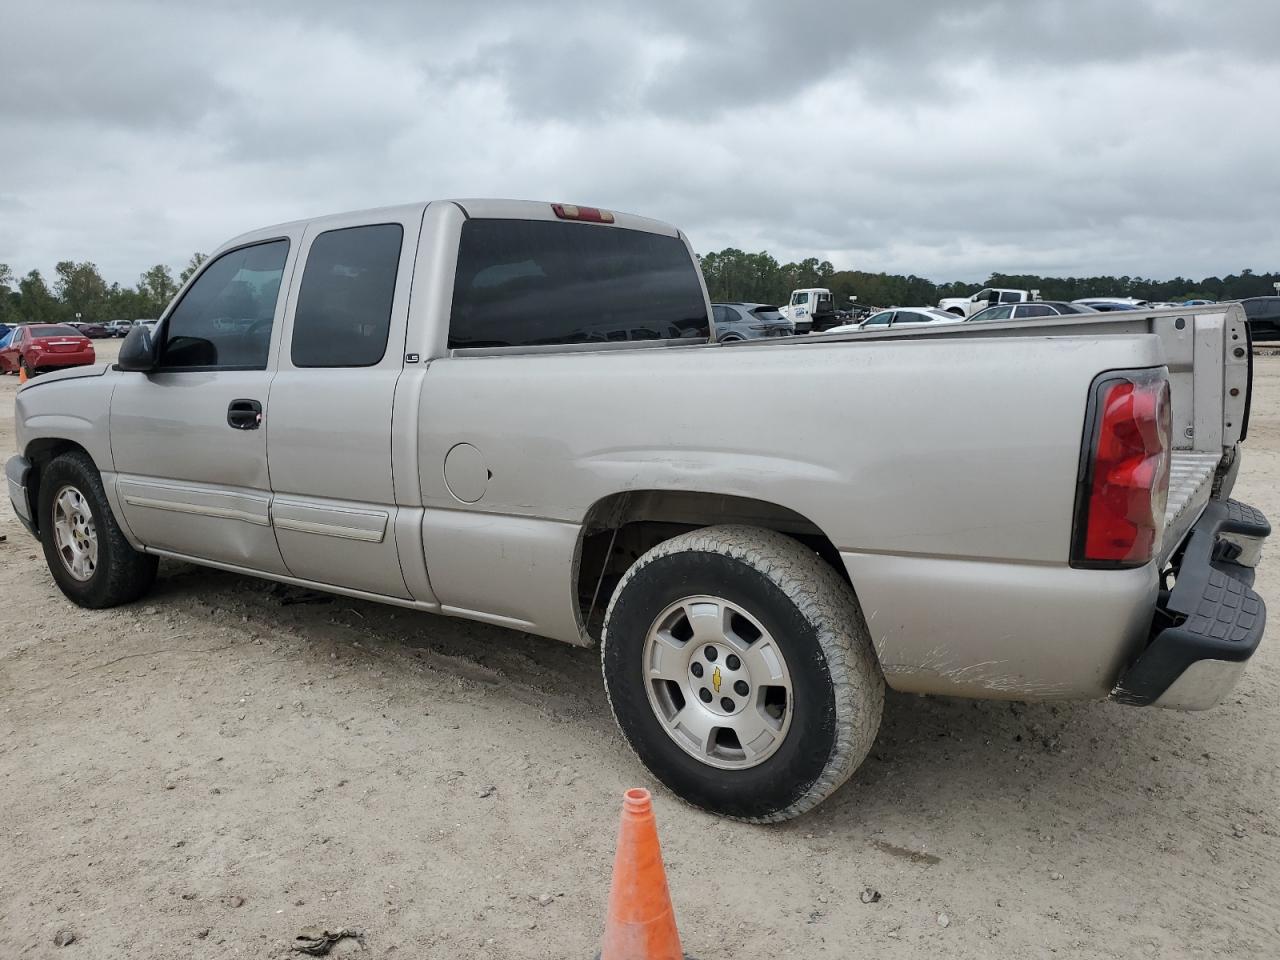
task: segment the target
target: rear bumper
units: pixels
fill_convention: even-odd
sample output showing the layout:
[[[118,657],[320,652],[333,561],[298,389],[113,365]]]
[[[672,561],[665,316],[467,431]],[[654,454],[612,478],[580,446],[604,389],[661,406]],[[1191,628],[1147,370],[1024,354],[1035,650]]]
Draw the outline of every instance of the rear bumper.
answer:
[[[33,520],[33,512],[30,504],[28,484],[32,469],[32,465],[28,459],[20,455],[14,455],[6,461],[5,470],[11,504],[16,515],[30,533],[35,537],[36,531]]]
[[[1175,569],[1176,579],[1173,589],[1161,595],[1149,644],[1122,676],[1111,696],[1119,702],[1191,710],[1207,709],[1219,703],[1233,688],[1264,635],[1266,612],[1262,598],[1251,589],[1263,542],[1270,533],[1270,525],[1259,510],[1233,500],[1212,500],[1195,524]]]
[[[95,352],[91,350],[64,353],[44,352],[31,356],[28,362],[31,367],[43,369],[56,368],[94,364],[96,360]]]

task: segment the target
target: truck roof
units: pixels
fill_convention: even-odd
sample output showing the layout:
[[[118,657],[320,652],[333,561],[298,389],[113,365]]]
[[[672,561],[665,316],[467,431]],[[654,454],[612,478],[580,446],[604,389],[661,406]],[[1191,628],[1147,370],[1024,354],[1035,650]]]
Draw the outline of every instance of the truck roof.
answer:
[[[335,226],[347,226],[351,217],[379,214],[396,219],[419,218],[431,202],[454,203],[470,218],[491,219],[559,220],[552,202],[546,201],[472,198],[420,202],[336,213],[273,224],[246,232],[231,239],[219,246],[218,251],[247,243],[270,238],[311,225],[323,227],[331,221]],[[680,231],[672,225],[657,220],[617,211],[609,210],[613,217],[613,226],[674,237],[682,237]]]

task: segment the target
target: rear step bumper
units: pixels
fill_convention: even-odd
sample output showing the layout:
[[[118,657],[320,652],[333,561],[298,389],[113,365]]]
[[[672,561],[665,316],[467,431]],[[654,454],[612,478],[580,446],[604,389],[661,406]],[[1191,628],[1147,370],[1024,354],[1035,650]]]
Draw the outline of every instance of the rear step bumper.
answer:
[[[1125,704],[1159,706],[1187,710],[1207,709],[1217,704],[1232,690],[1263,637],[1266,614],[1264,601],[1251,589],[1263,542],[1270,533],[1270,524],[1259,510],[1233,500],[1212,500],[1193,527],[1176,572],[1175,586],[1163,599],[1149,645],[1121,678],[1111,696]]]

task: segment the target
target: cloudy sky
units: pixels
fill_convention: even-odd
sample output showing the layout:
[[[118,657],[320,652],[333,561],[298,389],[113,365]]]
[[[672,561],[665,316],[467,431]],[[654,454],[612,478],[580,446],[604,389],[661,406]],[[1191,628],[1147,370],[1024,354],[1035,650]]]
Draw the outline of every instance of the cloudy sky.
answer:
[[[146,265],[185,260],[248,228],[328,212],[438,197],[495,196],[571,201],[655,216],[683,226],[700,252],[734,246],[791,259],[817,254],[844,268],[917,273],[938,280],[985,277],[990,271],[1192,277],[1280,267],[1280,57],[1280,5],[1270,0],[741,0],[474,2],[299,0],[192,2],[3,0],[0,69],[0,259],[20,274],[67,258],[96,261],[108,279],[131,284]]]

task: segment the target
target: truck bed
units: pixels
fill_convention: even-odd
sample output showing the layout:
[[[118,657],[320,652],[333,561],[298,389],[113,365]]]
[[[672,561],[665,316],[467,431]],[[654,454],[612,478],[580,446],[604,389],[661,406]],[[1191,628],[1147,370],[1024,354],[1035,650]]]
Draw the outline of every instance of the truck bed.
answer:
[[[1218,491],[1227,496],[1235,473],[1236,444],[1246,435],[1248,398],[1252,386],[1247,320],[1240,304],[1219,304],[1206,306],[1051,317],[1024,320],[913,327],[885,333],[865,332],[810,337],[812,343],[852,340],[1031,337],[1050,339],[1155,334],[1160,338],[1169,372],[1173,404],[1174,449],[1161,559],[1166,560],[1176,550],[1213,495],[1216,478],[1223,478]]]

